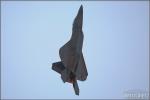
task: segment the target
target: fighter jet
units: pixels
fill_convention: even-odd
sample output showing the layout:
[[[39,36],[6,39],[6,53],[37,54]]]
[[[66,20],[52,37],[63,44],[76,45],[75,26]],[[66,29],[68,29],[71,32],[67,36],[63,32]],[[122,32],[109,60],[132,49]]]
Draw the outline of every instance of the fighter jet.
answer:
[[[82,29],[83,19],[83,6],[81,5],[79,9],[78,13],[74,20],[73,24],[72,33],[71,39],[63,46],[60,48],[59,53],[61,61],[53,63],[52,65],[52,69],[60,74],[61,74],[61,78],[64,83],[67,82],[72,83],[73,85],[74,90],[76,95],[79,95],[79,89],[78,85],[77,80],[83,81],[87,79],[88,74],[84,59],[82,51],[83,43],[83,33]]]

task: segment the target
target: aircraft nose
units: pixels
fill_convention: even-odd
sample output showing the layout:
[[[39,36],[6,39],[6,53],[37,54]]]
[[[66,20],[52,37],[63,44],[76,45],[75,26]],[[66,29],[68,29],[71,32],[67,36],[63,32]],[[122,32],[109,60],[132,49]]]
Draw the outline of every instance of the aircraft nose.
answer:
[[[81,4],[80,9],[83,9],[83,6]]]
[[[81,5],[78,11],[78,13],[74,21],[74,25],[77,26],[78,26],[79,29],[82,29],[83,17],[83,6]]]
[[[79,10],[79,14],[82,14],[83,12],[83,6],[81,5]]]

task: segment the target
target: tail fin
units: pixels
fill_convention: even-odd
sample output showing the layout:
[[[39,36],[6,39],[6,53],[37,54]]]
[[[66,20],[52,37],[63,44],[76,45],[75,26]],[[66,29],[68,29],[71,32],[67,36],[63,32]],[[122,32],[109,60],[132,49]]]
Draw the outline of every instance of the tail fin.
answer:
[[[57,62],[52,64],[52,69],[60,74],[61,74],[61,78],[63,82],[68,82],[70,79],[70,75],[71,71],[67,70],[63,64],[62,62]],[[73,85],[74,90],[76,95],[79,95],[79,89],[78,85],[77,80],[74,80]]]
[[[79,89],[78,84],[76,79],[74,83],[73,82],[73,87],[76,95],[79,95]]]

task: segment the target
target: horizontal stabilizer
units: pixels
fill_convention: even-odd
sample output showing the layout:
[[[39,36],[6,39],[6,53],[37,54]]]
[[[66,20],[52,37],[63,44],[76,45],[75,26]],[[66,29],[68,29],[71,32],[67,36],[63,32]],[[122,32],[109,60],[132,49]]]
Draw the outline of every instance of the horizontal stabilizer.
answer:
[[[57,72],[61,74],[61,73],[65,68],[62,62],[57,62],[52,64],[52,69]]]

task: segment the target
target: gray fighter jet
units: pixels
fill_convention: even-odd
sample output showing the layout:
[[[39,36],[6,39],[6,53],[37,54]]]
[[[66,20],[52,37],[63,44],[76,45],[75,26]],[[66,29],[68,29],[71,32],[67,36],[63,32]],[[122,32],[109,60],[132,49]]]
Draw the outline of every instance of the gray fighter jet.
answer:
[[[83,33],[82,29],[83,17],[83,6],[81,5],[77,15],[73,23],[72,34],[71,38],[65,45],[60,48],[59,53],[61,60],[60,62],[53,63],[52,65],[52,69],[61,74],[61,78],[65,84],[65,82],[68,82],[73,84],[73,86],[74,90],[76,95],[79,95],[79,88],[77,82],[77,80],[83,81],[86,80],[86,79],[88,75],[87,69],[85,63],[83,56],[82,50],[83,42]]]

